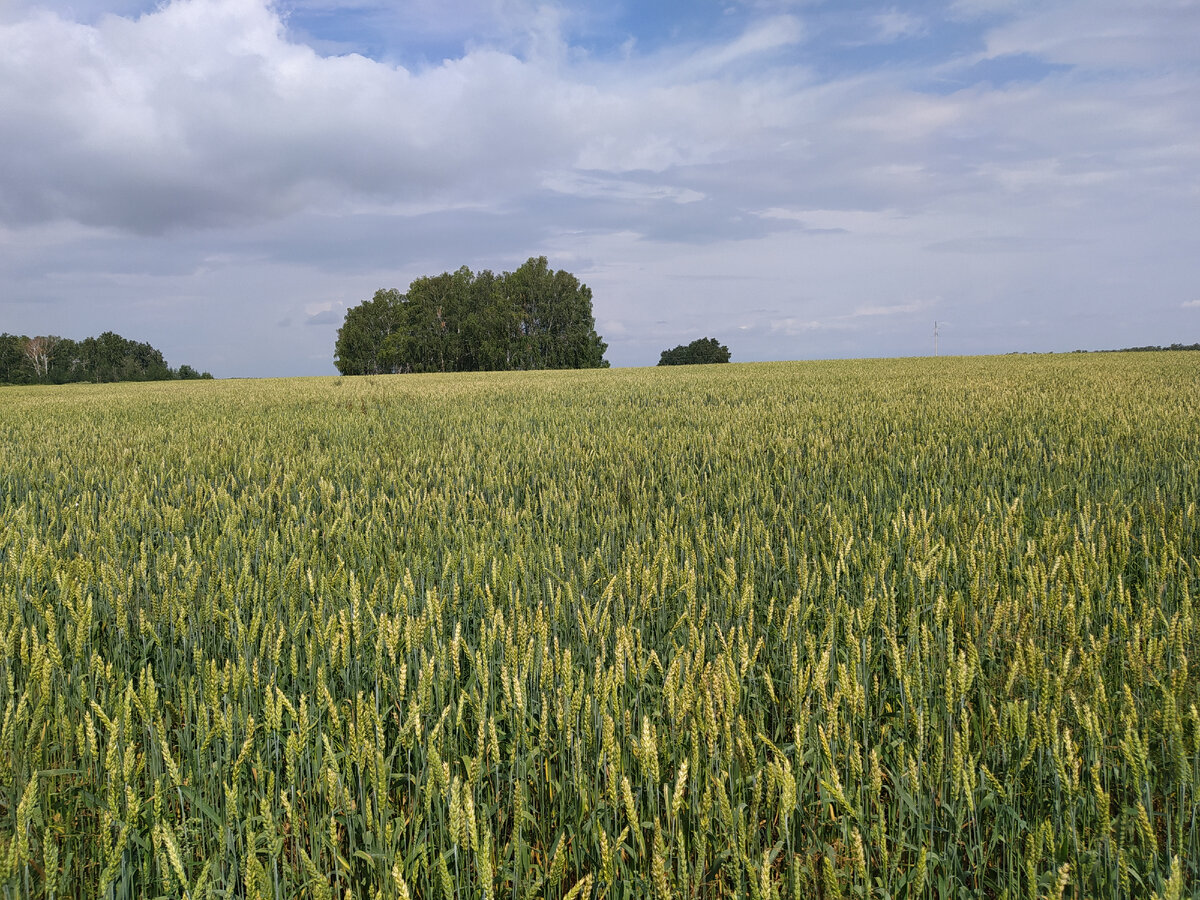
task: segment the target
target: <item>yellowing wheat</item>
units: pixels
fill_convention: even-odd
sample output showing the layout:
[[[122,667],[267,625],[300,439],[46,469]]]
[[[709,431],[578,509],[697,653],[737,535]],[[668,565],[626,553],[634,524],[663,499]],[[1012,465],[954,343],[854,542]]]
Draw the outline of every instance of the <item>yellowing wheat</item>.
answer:
[[[9,896],[515,897],[1183,897],[1200,890],[1200,620],[1193,606],[1200,591],[1200,368],[1189,353],[750,365],[675,369],[0,389],[0,893]]]

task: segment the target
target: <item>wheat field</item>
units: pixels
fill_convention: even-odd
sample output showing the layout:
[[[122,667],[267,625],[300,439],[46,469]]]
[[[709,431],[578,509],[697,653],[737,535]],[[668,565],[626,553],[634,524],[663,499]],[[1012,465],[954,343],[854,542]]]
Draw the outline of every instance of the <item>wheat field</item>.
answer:
[[[1158,353],[764,364],[572,372],[208,382],[0,389],[0,897],[475,898],[1180,898],[1200,890],[1200,622],[1200,354]]]

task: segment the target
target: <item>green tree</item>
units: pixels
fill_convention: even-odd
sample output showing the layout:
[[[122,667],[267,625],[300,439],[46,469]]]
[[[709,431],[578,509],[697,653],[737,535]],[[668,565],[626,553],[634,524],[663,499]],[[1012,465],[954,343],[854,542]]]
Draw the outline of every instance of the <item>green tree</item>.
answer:
[[[404,300],[400,326],[384,342],[382,357],[392,371],[419,372],[463,371],[468,353],[464,328],[471,301],[473,275],[465,265],[456,272],[418,278],[411,283]]]
[[[468,371],[507,370],[512,368],[511,342],[515,329],[516,316],[500,289],[500,278],[488,269],[475,275],[470,285],[469,298],[464,320],[465,363],[461,369]]]
[[[85,380],[103,382],[170,380],[173,376],[161,352],[147,343],[129,340],[110,330],[97,336],[87,338],[78,344],[78,356],[80,367],[73,370],[81,376],[71,380]]]
[[[25,357],[32,369],[34,380],[38,382],[48,381],[50,365],[60,338],[52,335],[42,335],[25,339],[22,350]]]
[[[55,384],[61,384],[84,380],[83,364],[80,354],[79,344],[71,339],[60,338],[56,344],[51,360],[47,380]]]
[[[721,344],[714,338],[706,338],[696,339],[687,345],[679,345],[671,349],[662,351],[658,366],[721,363],[730,363],[731,354],[727,346]]]
[[[563,270],[551,271],[545,256],[530,259],[515,271],[501,276],[500,289],[515,317],[512,367],[521,369],[594,368],[606,366],[603,355],[608,346],[595,331],[591,290],[570,273]]]
[[[40,336],[32,338],[0,333],[0,383],[42,383],[59,384],[87,381],[102,382],[168,380],[183,377],[212,378],[210,373],[198,373],[189,366],[182,366],[177,373],[168,366],[161,352],[148,343],[130,340],[108,330],[97,337],[89,337],[80,342],[55,336]]]
[[[26,337],[5,332],[0,335],[0,384],[20,384],[27,383],[30,379],[30,372],[24,352]]]
[[[440,372],[521,369],[607,367],[603,354],[607,347],[595,331],[590,289],[567,271],[551,271],[545,257],[532,258],[515,271],[498,276],[487,270],[474,274],[468,267],[414,280],[404,296],[395,291],[378,291],[373,299],[350,309],[338,334],[335,363],[342,374],[367,374],[381,372]]]
[[[403,326],[403,311],[404,297],[397,289],[377,290],[372,299],[349,309],[343,325],[339,328],[335,349],[335,364],[341,374],[348,375],[375,374],[392,370],[380,356],[385,339]]]

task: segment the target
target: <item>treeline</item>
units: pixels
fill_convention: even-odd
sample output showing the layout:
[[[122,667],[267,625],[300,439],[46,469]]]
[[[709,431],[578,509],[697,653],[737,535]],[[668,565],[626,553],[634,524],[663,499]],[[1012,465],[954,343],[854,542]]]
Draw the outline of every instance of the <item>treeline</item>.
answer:
[[[0,333],[0,384],[60,384],[78,382],[102,382],[212,379],[211,373],[198,371],[186,364],[176,369],[169,367],[161,352],[147,343],[130,340],[109,331],[80,341],[49,335],[31,337]]]
[[[1178,343],[1174,343],[1168,346],[1152,345],[1122,348],[1118,352],[1142,352],[1165,351],[1195,351],[1200,350],[1200,343],[1186,344]]]
[[[1149,345],[1103,350],[1088,350],[1076,349],[1074,353],[1109,353],[1142,352],[1185,351],[1200,351],[1200,343],[1185,344],[1179,343],[1173,343],[1169,346],[1157,345]]]
[[[348,310],[335,344],[335,365],[345,375],[390,373],[552,369],[607,367],[604,355],[607,345],[595,331],[591,290],[568,271],[551,271],[545,257],[531,258],[517,270],[496,275],[488,269],[474,274],[468,267],[414,280],[405,294],[395,289],[378,290],[372,299]]]
[[[707,364],[720,363],[729,363],[731,359],[731,354],[728,347],[719,343],[718,339],[705,337],[695,340],[686,345],[680,345],[664,351],[660,354],[659,366]]]

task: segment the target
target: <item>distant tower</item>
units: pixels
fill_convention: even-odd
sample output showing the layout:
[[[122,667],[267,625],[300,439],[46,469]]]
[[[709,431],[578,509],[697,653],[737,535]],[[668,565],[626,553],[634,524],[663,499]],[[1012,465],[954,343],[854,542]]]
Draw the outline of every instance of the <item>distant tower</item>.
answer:
[[[934,356],[937,357],[938,355],[938,323],[935,319],[933,332],[934,350]]]

